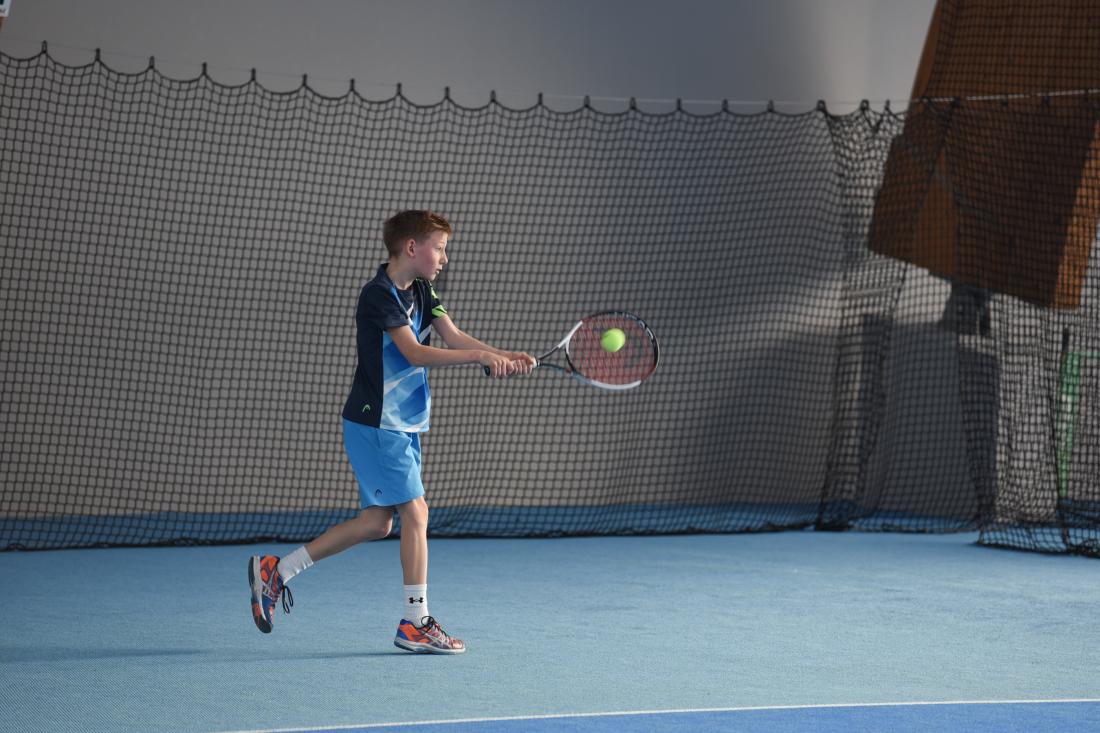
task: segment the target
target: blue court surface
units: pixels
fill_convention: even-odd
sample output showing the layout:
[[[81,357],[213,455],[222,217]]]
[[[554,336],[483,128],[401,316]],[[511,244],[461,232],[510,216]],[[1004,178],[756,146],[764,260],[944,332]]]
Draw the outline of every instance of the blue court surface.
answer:
[[[249,616],[246,562],[252,552],[289,552],[291,545],[53,551],[0,554],[4,622],[0,634],[0,729],[15,731],[352,731],[359,730],[476,731],[1100,731],[1100,628],[1097,560],[977,547],[975,534],[941,535],[788,532],[771,534],[502,540],[432,540],[429,607],[447,630],[468,642],[469,653],[452,658],[402,653],[391,644],[402,603],[397,541],[364,544],[318,564],[290,583],[296,602],[290,615],[278,614],[274,634],[260,635]]]
[[[1091,729],[1089,722],[1100,716],[1100,701],[1062,701],[918,703],[837,706],[799,706],[678,711],[642,711],[564,716],[490,718],[429,722],[358,725],[287,730],[340,733],[359,731],[393,731],[408,730],[439,733],[535,731],[545,733],[576,731],[607,733],[624,730],[661,732],[688,731],[743,731],[748,733],[814,731],[837,733],[856,730],[879,731],[939,731],[960,730],[991,733]]]

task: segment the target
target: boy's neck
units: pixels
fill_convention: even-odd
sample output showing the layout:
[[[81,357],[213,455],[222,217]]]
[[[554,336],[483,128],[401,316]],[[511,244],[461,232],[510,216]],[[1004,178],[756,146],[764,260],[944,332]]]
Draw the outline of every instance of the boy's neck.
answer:
[[[417,276],[407,264],[401,260],[390,260],[387,264],[386,273],[398,290],[407,290],[412,284]]]

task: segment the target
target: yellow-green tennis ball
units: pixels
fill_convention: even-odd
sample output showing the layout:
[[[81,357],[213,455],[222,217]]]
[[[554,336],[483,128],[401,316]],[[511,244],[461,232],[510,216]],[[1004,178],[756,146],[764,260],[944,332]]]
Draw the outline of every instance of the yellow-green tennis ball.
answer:
[[[605,331],[601,338],[601,345],[605,351],[613,353],[618,351],[625,345],[626,339],[625,333],[620,328],[612,328]]]

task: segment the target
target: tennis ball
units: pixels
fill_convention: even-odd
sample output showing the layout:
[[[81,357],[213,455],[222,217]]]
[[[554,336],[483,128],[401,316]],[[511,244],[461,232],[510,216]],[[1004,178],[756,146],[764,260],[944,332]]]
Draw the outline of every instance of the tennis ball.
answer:
[[[601,338],[601,345],[605,351],[614,353],[620,350],[624,345],[626,341],[625,333],[620,328],[612,328],[605,331]]]

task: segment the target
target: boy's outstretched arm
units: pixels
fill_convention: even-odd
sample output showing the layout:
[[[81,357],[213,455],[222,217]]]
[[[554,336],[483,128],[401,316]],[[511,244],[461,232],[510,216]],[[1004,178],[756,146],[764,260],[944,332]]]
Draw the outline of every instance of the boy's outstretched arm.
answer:
[[[514,352],[498,349],[482,342],[459,329],[447,314],[433,319],[433,327],[450,349],[459,350],[467,349],[482,350],[504,357],[511,362],[509,374],[529,374],[533,369],[536,363],[535,358],[523,352]]]
[[[501,353],[489,348],[451,349],[442,349],[420,344],[409,325],[387,329],[389,335],[407,361],[414,366],[433,367],[478,363],[490,369],[490,376],[504,378],[515,372],[512,361]]]

